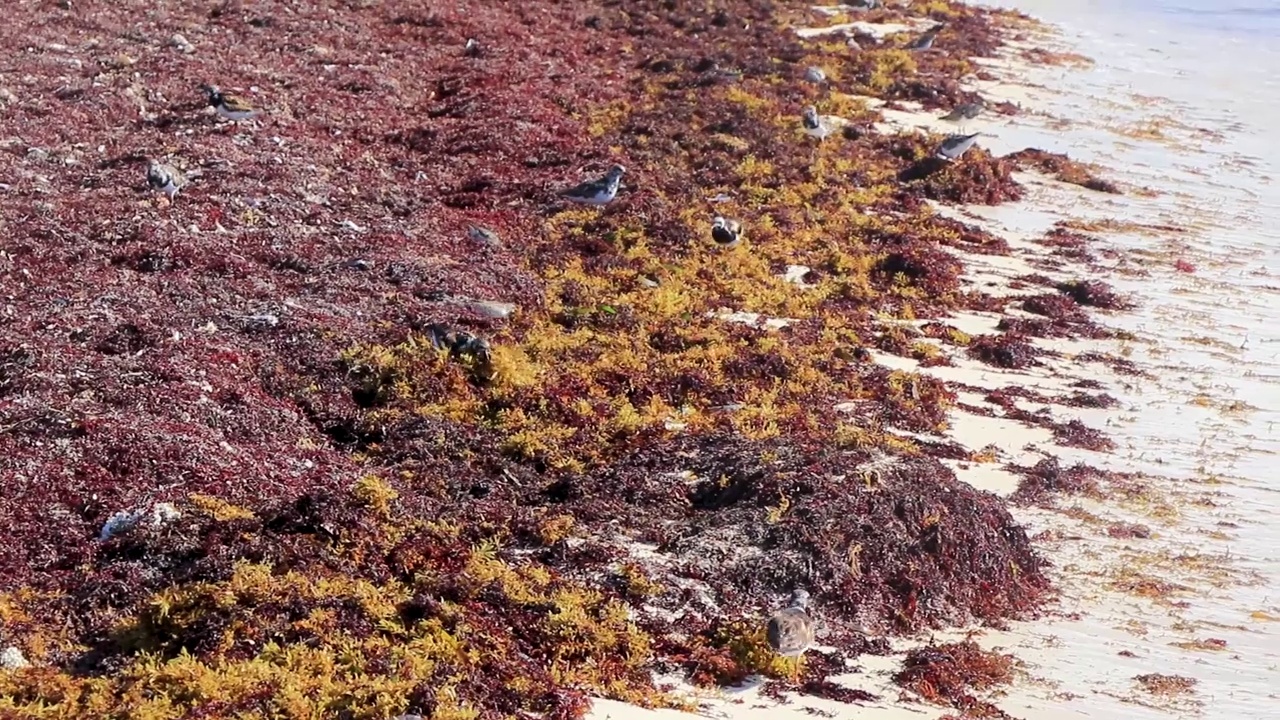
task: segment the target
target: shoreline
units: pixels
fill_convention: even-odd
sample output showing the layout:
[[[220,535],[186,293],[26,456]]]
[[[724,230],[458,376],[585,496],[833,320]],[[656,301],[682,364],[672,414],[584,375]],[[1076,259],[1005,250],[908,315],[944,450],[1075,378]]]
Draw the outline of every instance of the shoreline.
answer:
[[[1144,407],[1134,391],[1157,377],[1131,359],[1150,347],[1140,330],[1109,330],[1130,295],[1146,304],[1141,289],[1112,294],[1109,283],[1153,275],[1152,253],[1137,254],[1110,239],[1127,231],[1161,236],[1180,223],[1154,211],[1168,191],[1104,169],[1124,194],[1086,190],[1092,170],[1042,154],[1023,161],[997,159],[1023,147],[1018,121],[1034,118],[1037,89],[1008,82],[1036,61],[1081,65],[1080,55],[1023,25],[1038,51],[1011,64],[978,63],[991,77],[977,86],[986,98],[1024,108],[953,175],[924,169],[897,198],[867,196],[853,226],[829,204],[826,176],[853,171],[880,193],[887,157],[923,157],[925,142],[886,129],[946,126],[899,100],[885,106],[818,88],[779,94],[751,76],[761,56],[749,52],[738,75],[715,62],[688,86],[691,58],[648,56],[641,64],[656,78],[622,89],[614,76],[590,92],[601,115],[583,125],[613,145],[588,166],[622,152],[639,182],[620,199],[621,211],[534,211],[538,195],[510,176],[468,165],[465,187],[448,191],[453,214],[425,220],[413,212],[369,215],[359,202],[338,201],[330,214],[351,223],[343,240],[388,259],[402,241],[443,263],[389,262],[403,277],[377,299],[414,308],[356,345],[293,345],[306,372],[292,374],[258,365],[253,327],[219,341],[218,357],[266,378],[250,385],[281,418],[306,407],[268,452],[299,458],[261,478],[273,502],[256,506],[224,459],[209,492],[124,492],[83,513],[86,520],[172,498],[181,517],[140,524],[80,553],[92,584],[129,572],[142,583],[122,600],[77,599],[115,638],[95,649],[122,662],[187,646],[230,665],[199,664],[205,682],[225,686],[270,666],[253,648],[311,636],[310,661],[324,661],[330,642],[355,643],[369,667],[395,656],[413,682],[380,676],[381,700],[354,691],[312,688],[363,718],[403,711],[491,712],[477,697],[559,717],[584,711],[585,692],[645,704],[679,702],[685,691],[646,687],[645,672],[719,680],[777,671],[751,623],[801,573],[827,601],[829,629],[802,683],[809,694],[763,709],[790,691],[776,680],[756,680],[705,708],[736,718],[847,709],[851,699],[860,715],[893,719],[951,712],[1067,717],[1055,704],[1077,690],[1052,690],[1021,656],[1051,647],[1050,627],[1110,672],[1129,666],[1099,660],[1096,645],[1129,640],[1113,632],[1100,639],[1071,628],[1096,614],[1186,643],[1185,653],[1220,653],[1243,643],[1230,622],[1215,631],[1177,616],[1200,591],[1265,581],[1265,573],[1225,562],[1228,555],[1166,542],[1213,501],[1213,486],[1176,491],[1148,465],[1131,474],[1132,458],[1076,450],[1128,439],[1111,428]],[[699,213],[674,201],[682,165],[660,166],[670,107],[629,105],[628,92],[657,83],[703,89],[705,106],[732,116],[704,147],[743,196],[718,206],[749,217],[745,246],[717,253],[696,246]],[[1013,665],[992,670],[994,689],[957,686],[939,694],[956,708],[891,700],[904,654],[971,638],[988,650],[1015,647]],[[0,597],[0,641],[19,637],[34,667],[0,676],[22,698],[40,697],[37,681],[83,651],[86,635],[50,635],[33,613],[66,607],[7,587]],[[493,338],[493,361],[436,356],[419,339],[437,297],[431,283],[513,305],[514,318],[463,319],[458,325]],[[814,149],[809,169],[760,151],[800,97],[846,113],[855,129]],[[322,312],[306,282],[273,299],[289,331],[379,311],[372,295],[356,304],[329,293]],[[1194,713],[1206,700],[1172,673],[1137,682],[1140,657],[1118,702]],[[476,260],[474,249],[419,239],[471,213],[497,221],[509,244]],[[337,246],[307,233],[276,241],[269,263],[304,276]],[[452,125],[446,131],[379,128],[392,143],[426,155],[477,141]],[[837,522],[855,512],[893,516],[877,497],[895,498],[910,527],[875,543]],[[98,344],[107,356],[156,355],[166,328],[156,321]],[[443,659],[438,642],[523,648],[518,665]],[[815,237],[826,249],[792,238],[818,226],[871,234],[902,249],[874,252]],[[223,215],[177,239],[215,250],[221,233],[261,233]],[[567,169],[565,136],[545,156],[525,161],[542,183]],[[667,713],[598,699],[590,717],[667,717]],[[430,659],[416,663],[367,634],[372,621]],[[1009,620],[1037,609],[1046,574],[1059,598],[1045,621]],[[998,201],[1014,191],[1027,195],[1017,203],[919,210],[933,199]],[[845,487],[858,477],[858,501],[825,509],[814,497]],[[545,230],[517,246],[510,241],[515,224],[540,215]],[[169,244],[158,275],[192,266],[191,255]],[[121,431],[79,418],[69,443]],[[1168,624],[1145,620],[1146,604],[1170,593]],[[1200,407],[1230,414],[1250,409],[1204,392]],[[1071,210],[1058,235],[1033,203]],[[855,351],[839,365],[811,353],[850,342]],[[975,617],[1008,630],[936,629]],[[1201,534],[1222,546],[1233,536],[1197,517]],[[503,624],[547,633],[527,648]],[[351,569],[351,557],[377,558],[368,578]],[[145,246],[121,255],[126,266],[146,267]],[[225,375],[203,382],[225,408]],[[993,563],[956,550],[971,543],[1000,557]],[[1072,544],[1082,537],[1107,538],[1104,553]],[[306,669],[270,681],[309,687]],[[893,33],[854,23],[868,44]],[[237,205],[213,196],[194,202],[204,211]],[[812,395],[803,384],[834,378],[833,391]],[[290,615],[313,604],[332,608],[303,621]],[[264,261],[240,244],[231,264]],[[430,29],[442,21],[413,17],[398,26]],[[1182,250],[1158,258],[1170,269],[1192,255]],[[543,664],[528,653],[550,646],[558,658]],[[177,458],[175,450],[151,446],[138,455]],[[591,504],[609,492],[628,495],[627,503]],[[1031,166],[1058,173],[1076,184],[1043,179]],[[274,131],[233,131],[253,144]],[[449,80],[435,89],[449,118]],[[653,528],[624,517],[651,509]],[[237,562],[205,554],[222,542]],[[875,317],[856,317],[860,303],[878,303]],[[826,544],[814,521],[845,539]],[[518,198],[504,211],[486,194]],[[1114,222],[1118,207],[1134,208],[1133,218]],[[791,379],[779,386],[753,366]],[[684,501],[711,520],[675,510]],[[462,640],[466,625],[491,633]],[[323,490],[295,492],[302,477]],[[471,279],[452,284],[442,266]],[[1003,650],[971,661],[999,663]],[[855,587],[858,601],[832,602]],[[475,510],[455,515],[467,494]],[[582,362],[567,373],[552,362]],[[929,572],[947,593],[931,592]]]

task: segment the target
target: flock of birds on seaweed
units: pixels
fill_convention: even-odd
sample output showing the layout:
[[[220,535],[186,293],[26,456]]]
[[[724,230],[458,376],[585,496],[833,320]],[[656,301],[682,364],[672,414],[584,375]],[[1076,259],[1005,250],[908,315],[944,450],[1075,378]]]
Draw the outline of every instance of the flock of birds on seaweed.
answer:
[[[810,595],[806,590],[796,588],[789,605],[775,613],[767,622],[765,639],[774,651],[794,662],[793,680],[798,680],[803,654],[813,645],[816,635],[816,624],[809,610]],[[616,199],[626,168],[616,163],[602,176],[559,191],[558,195],[566,201],[590,206],[604,206]],[[453,354],[468,354],[484,364],[489,360],[490,346],[487,341],[464,331],[450,330],[442,326],[431,326],[430,331],[432,344]],[[243,98],[220,90],[217,86],[205,85],[201,89],[218,116],[236,122],[255,118],[259,112]],[[188,182],[188,177],[172,164],[152,159],[147,170],[148,187],[165,194],[170,202]],[[820,142],[839,129],[842,120],[836,117],[819,115],[815,106],[804,107],[801,117],[801,130]],[[976,144],[980,134],[952,134],[945,138],[935,150],[934,157],[947,162],[957,161]],[[737,246],[744,235],[740,221],[717,216],[711,222],[711,238],[717,246],[728,248]],[[961,105],[939,119],[959,123],[977,117],[985,107],[980,101]],[[911,51],[929,51],[946,23],[939,23],[906,46]],[[473,224],[468,231],[471,240],[489,245],[498,245],[501,241],[493,230]],[[818,84],[826,81],[825,73],[819,67],[808,67],[805,79]],[[472,54],[478,51],[478,42],[472,39],[467,41],[464,52]]]

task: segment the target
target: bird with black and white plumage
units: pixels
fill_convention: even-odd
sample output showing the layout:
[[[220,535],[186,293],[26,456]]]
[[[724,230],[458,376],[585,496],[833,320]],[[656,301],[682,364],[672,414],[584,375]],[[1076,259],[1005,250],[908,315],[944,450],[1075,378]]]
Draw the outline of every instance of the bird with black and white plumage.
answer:
[[[154,160],[149,163],[147,173],[147,181],[150,189],[161,191],[172,201],[181,188],[187,184],[187,180],[183,173],[171,164]]]
[[[923,51],[931,49],[940,31],[945,27],[945,23],[940,22],[921,36],[909,43],[906,48],[913,51]]]
[[[941,143],[935,153],[938,158],[948,161],[956,161],[977,143],[977,138],[983,133],[974,133],[969,135],[950,135]]]
[[[711,230],[712,240],[721,248],[731,248],[736,246],[740,243],[742,236],[742,230],[740,222],[717,215],[713,220]]]
[[[490,343],[485,339],[463,330],[455,329],[440,323],[433,323],[426,328],[426,334],[433,347],[438,350],[446,351],[450,357],[459,358],[469,358],[482,364],[488,364],[491,359],[492,348]]]
[[[229,120],[236,121],[250,119],[257,115],[257,110],[245,99],[237,95],[223,92],[215,85],[204,85],[200,87],[208,95],[208,104],[213,107],[219,116]]]
[[[810,105],[805,108],[802,114],[801,123],[802,130],[808,135],[822,141],[836,130],[836,124],[831,117],[819,115],[815,106]]]
[[[615,199],[619,188],[622,176],[626,173],[626,169],[620,165],[613,165],[605,175],[599,178],[587,181],[568,189],[560,191],[559,195],[565,199],[576,203],[592,205],[605,205]]]
[[[810,594],[806,590],[797,588],[793,592],[788,607],[778,611],[769,619],[766,629],[766,639],[771,648],[780,655],[795,660],[793,680],[798,680],[800,673],[803,654],[811,647],[815,639],[816,624],[809,612]]]

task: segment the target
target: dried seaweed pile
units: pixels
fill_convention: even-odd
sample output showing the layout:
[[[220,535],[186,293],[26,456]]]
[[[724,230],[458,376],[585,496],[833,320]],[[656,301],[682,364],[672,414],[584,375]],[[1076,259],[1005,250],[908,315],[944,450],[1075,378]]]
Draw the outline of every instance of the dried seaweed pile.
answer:
[[[846,89],[937,105],[960,101],[967,55],[994,51],[1000,14],[936,1],[869,13],[867,19],[948,18],[938,53],[906,55],[895,37],[851,53],[841,39],[799,40],[791,27],[816,21],[801,4],[726,0],[698,10],[655,0],[626,3],[277,2],[165,5],[129,1],[14,10],[0,41],[16,49],[0,139],[3,335],[0,345],[0,518],[0,645],[19,644],[33,666],[0,674],[0,710],[26,715],[237,716],[378,718],[409,710],[440,718],[582,715],[590,693],[663,704],[648,670],[679,665],[721,682],[771,667],[754,620],[796,583],[809,587],[848,652],[873,649],[856,630],[899,631],[1030,613],[1046,588],[1038,558],[999,500],[960,483],[937,459],[965,452],[899,435],[943,429],[954,395],[938,381],[861,362],[894,324],[994,302],[960,288],[961,263],[948,249],[1008,252],[985,232],[934,217],[923,200],[998,202],[1020,196],[1008,162],[976,149],[952,167],[921,167],[937,139],[864,133],[876,114],[854,100],[798,81],[807,64],[820,64]],[[553,192],[617,161],[629,167],[621,199],[604,211],[564,208]],[[243,89],[265,113],[253,127],[213,122],[195,89],[202,81]],[[145,158],[163,156],[199,175],[170,208],[143,194]],[[816,147],[798,134],[799,109],[810,102],[852,120],[845,133]],[[742,218],[748,240],[729,251],[708,242],[712,214]],[[486,358],[441,349],[441,327],[487,339]],[[834,695],[839,662],[814,663],[805,685]],[[723,319],[732,310],[791,320],[781,330]],[[120,510],[140,514],[105,541],[99,530]],[[497,231],[500,248],[467,237],[472,222]],[[491,300],[518,306],[509,319],[484,309]],[[804,288],[781,277],[791,265],[804,266]]]

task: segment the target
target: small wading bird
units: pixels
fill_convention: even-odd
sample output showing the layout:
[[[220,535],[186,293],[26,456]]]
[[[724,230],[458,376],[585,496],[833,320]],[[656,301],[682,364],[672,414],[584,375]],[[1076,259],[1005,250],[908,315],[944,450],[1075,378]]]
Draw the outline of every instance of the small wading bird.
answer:
[[[771,648],[780,655],[794,659],[793,683],[799,680],[803,653],[812,645],[815,638],[815,629],[814,622],[808,611],[810,594],[802,589],[793,590],[789,606],[775,613],[768,622],[766,630],[766,638]]]
[[[954,122],[973,119],[979,116],[985,108],[985,104],[983,100],[979,100],[974,102],[958,105],[947,114],[939,118],[940,120]]]
[[[468,229],[468,237],[472,240],[487,246],[496,248],[501,246],[501,241],[499,236],[493,231],[488,228],[477,225],[470,225]]]
[[[947,161],[956,161],[977,143],[977,139],[982,133],[975,133],[968,135],[952,135],[946,138],[939,146],[936,152],[937,157]]]
[[[940,23],[906,46],[908,50],[917,51],[922,51],[931,49],[938,34],[945,26],[945,23]]]
[[[591,180],[560,192],[560,196],[572,202],[591,205],[604,205],[610,202],[615,198],[619,188],[621,179],[626,172],[625,168],[620,165],[613,165],[605,175],[597,179]]]
[[[834,124],[830,118],[819,115],[815,107],[811,105],[804,109],[802,117],[802,128],[806,134],[821,141],[831,134],[835,128]]]
[[[209,105],[214,108],[218,115],[228,120],[237,121],[249,119],[255,116],[257,112],[247,101],[240,97],[229,93],[223,93],[217,86],[205,85],[200,88],[207,94]]]
[[[468,357],[483,364],[488,364],[491,360],[492,347],[488,341],[463,330],[456,330],[442,324],[436,323],[427,327],[427,336],[435,349],[448,352],[450,358],[459,358]]]
[[[148,186],[153,190],[158,190],[164,193],[171,203],[178,192],[187,182],[183,174],[174,166],[157,161],[151,161],[148,167],[147,174]]]
[[[718,216],[713,220],[711,233],[713,240],[719,247],[730,248],[737,246],[741,239],[741,224],[737,221]]]

